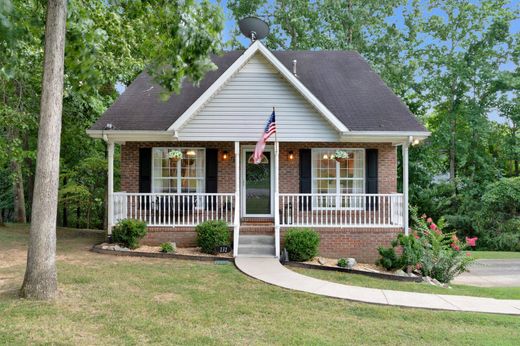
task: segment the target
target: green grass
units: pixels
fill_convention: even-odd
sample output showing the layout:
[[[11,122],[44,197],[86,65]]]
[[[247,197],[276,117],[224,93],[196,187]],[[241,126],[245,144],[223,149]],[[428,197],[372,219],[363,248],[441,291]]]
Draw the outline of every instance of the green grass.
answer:
[[[496,287],[491,288],[483,287],[478,287],[463,285],[456,285],[452,284],[450,288],[444,288],[435,286],[425,283],[404,282],[380,279],[357,274],[352,274],[330,271],[325,271],[313,269],[293,268],[289,267],[290,269],[303,274],[317,278],[330,281],[349,285],[376,288],[392,290],[439,294],[456,295],[463,295],[483,297],[488,297],[502,299],[520,299],[520,287]]]
[[[450,312],[400,308],[357,303],[291,291],[263,283],[243,275],[233,266],[191,261],[121,257],[91,253],[88,249],[90,245],[102,239],[102,234],[85,232],[78,234],[72,230],[58,230],[58,254],[59,298],[52,302],[41,302],[18,299],[17,293],[23,279],[27,236],[27,227],[11,226],[0,229],[0,344],[130,344],[180,344],[184,345],[257,344],[411,344],[415,345],[446,344],[516,344],[520,338],[520,321],[519,317],[485,314]]]
[[[470,252],[474,258],[479,259],[520,259],[520,252],[495,251],[470,251]]]

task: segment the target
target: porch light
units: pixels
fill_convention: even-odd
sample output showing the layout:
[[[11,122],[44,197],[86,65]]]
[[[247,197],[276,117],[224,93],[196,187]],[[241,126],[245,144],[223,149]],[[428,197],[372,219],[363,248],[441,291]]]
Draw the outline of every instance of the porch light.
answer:
[[[228,155],[228,151],[223,151],[222,159],[225,160],[227,160],[229,156]]]
[[[291,160],[295,159],[294,158],[294,154],[293,151],[289,151],[288,159]]]
[[[188,150],[186,153],[187,156],[196,156],[196,152],[193,150]]]

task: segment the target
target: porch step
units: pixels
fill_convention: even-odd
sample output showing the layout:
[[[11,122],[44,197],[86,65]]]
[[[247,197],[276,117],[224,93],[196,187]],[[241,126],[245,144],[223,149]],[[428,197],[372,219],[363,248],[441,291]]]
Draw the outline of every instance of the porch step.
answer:
[[[274,236],[258,235],[240,235],[239,241],[238,256],[275,256],[275,247]]]
[[[274,235],[274,225],[264,224],[242,224],[240,227],[240,234],[252,236],[255,235],[265,235],[269,236]]]
[[[270,245],[274,246],[274,236],[264,235],[241,235],[239,239],[240,246],[241,245],[250,245],[255,244]]]

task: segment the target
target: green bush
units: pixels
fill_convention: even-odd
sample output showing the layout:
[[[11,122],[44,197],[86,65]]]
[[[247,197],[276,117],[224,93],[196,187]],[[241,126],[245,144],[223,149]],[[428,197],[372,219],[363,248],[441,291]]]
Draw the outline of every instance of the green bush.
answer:
[[[289,255],[289,259],[293,261],[307,261],[315,257],[318,253],[318,249],[320,241],[319,234],[313,230],[304,228],[302,229],[288,229],[285,239],[285,246],[288,251]]]
[[[337,263],[337,266],[343,268],[347,267],[347,260],[344,258],[340,258]]]
[[[475,219],[478,238],[477,245],[479,249],[509,251],[520,251],[520,176],[513,178],[504,178],[497,182],[490,184],[486,187],[481,199],[481,210]]]
[[[196,227],[197,237],[197,243],[200,248],[202,252],[206,253],[215,254],[217,246],[229,245],[230,239],[230,233],[229,229],[227,225],[224,221],[207,221],[200,224]],[[235,244],[236,247],[239,244]]]
[[[131,249],[135,249],[139,246],[139,242],[147,233],[147,227],[145,222],[137,220],[129,219],[125,219],[118,222],[116,226],[113,229],[113,239],[116,243],[120,243],[127,247]]]
[[[382,257],[375,263],[381,266],[388,270],[392,270],[399,269],[403,267],[401,259],[397,254],[395,250],[395,246],[386,248],[384,247],[379,247],[378,249],[379,255]]]
[[[165,242],[167,243],[163,243],[160,245],[161,249],[160,251],[166,253],[171,253],[175,252],[175,249],[171,242]]]
[[[463,272],[467,271],[469,265],[474,259],[462,250],[467,246],[460,241],[454,233],[443,233],[441,227],[445,226],[442,218],[436,225],[431,218],[427,218],[425,214],[422,218],[417,217],[416,208],[411,208],[412,228],[412,233],[407,236],[401,234],[392,242],[392,246],[388,248],[380,247],[378,250],[381,257],[376,263],[388,270],[403,269],[405,270],[413,268],[421,272],[422,275],[434,278],[441,282],[446,283],[450,282],[453,278]],[[397,255],[396,247],[401,249],[401,255]]]

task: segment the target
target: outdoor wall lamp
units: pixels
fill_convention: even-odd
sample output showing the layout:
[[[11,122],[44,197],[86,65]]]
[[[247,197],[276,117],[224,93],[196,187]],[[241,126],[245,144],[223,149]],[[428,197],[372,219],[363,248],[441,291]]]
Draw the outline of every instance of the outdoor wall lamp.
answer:
[[[294,154],[293,151],[289,151],[288,159],[291,160],[295,159],[294,158]]]
[[[225,160],[227,160],[229,158],[228,151],[223,151],[222,159]]]

